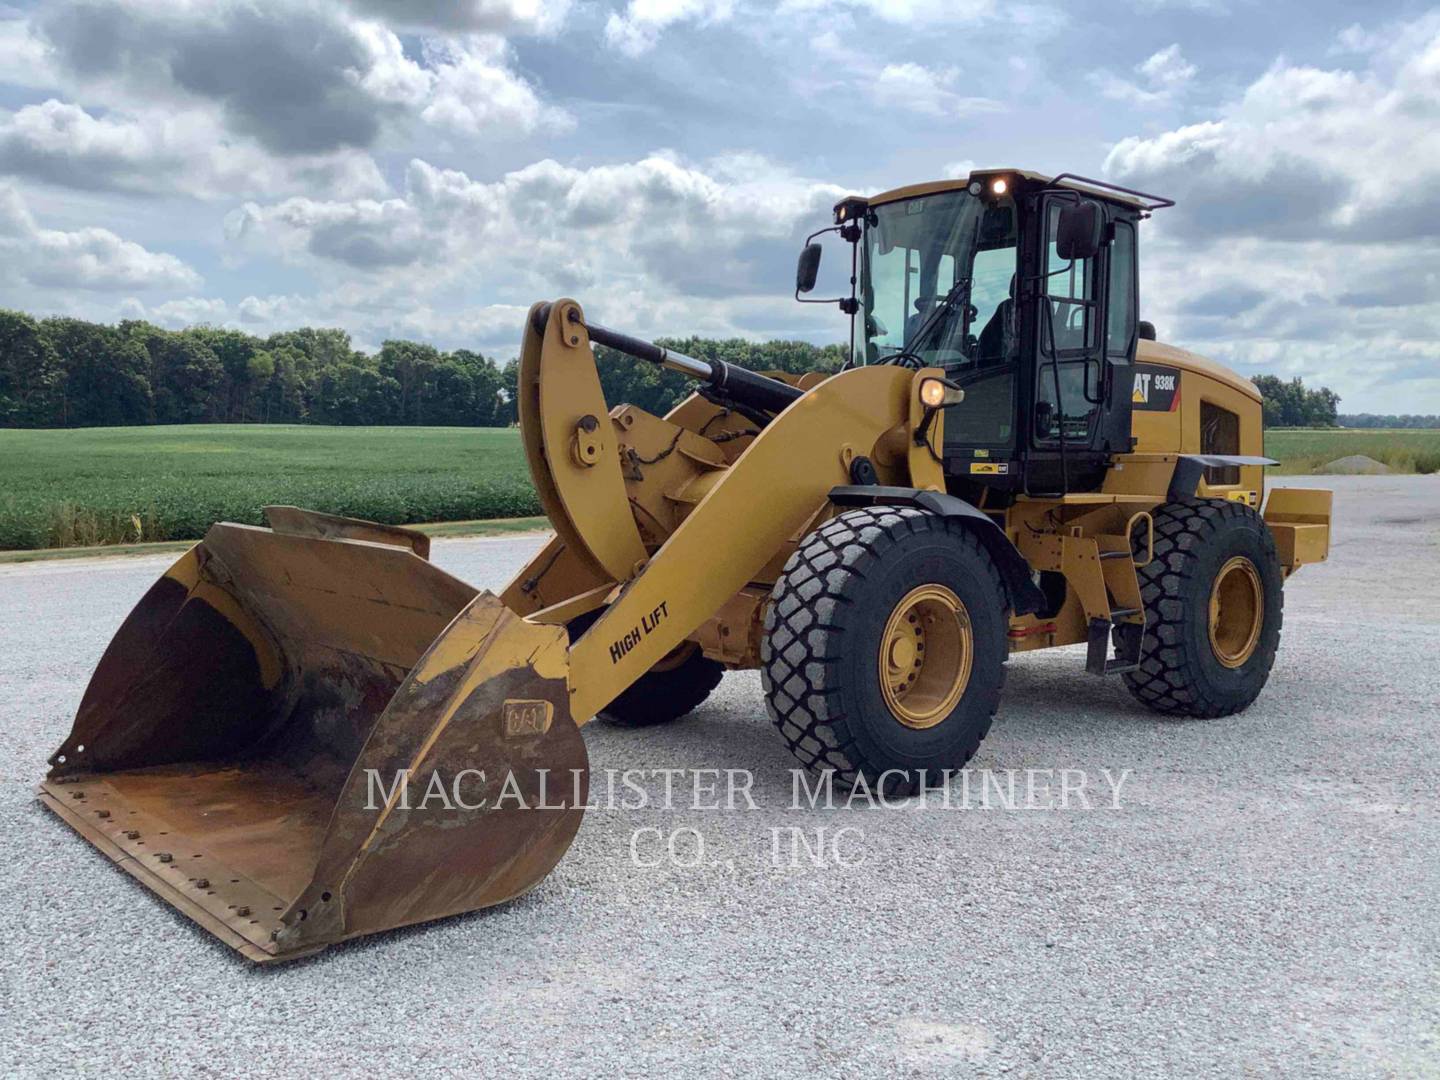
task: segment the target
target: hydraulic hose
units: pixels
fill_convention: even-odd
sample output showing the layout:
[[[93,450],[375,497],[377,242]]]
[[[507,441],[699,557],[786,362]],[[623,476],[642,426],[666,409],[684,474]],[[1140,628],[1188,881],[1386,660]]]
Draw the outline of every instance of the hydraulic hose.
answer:
[[[586,323],[586,329],[591,340],[633,357],[680,373],[708,384],[720,394],[740,405],[777,414],[804,394],[804,390],[786,383],[719,360],[709,361],[696,358],[593,323]],[[539,312],[541,326],[548,319],[550,312],[548,305]]]

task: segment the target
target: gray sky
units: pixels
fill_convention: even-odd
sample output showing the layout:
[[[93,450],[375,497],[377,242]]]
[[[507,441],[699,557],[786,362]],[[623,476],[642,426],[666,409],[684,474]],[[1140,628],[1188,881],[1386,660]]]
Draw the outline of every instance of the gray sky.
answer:
[[[1178,198],[1142,235],[1142,311],[1167,339],[1254,373],[1298,375],[1341,392],[1343,411],[1440,412],[1440,10],[1403,2],[1362,6],[1325,0],[1120,0],[1110,3],[973,0],[574,0],[81,0],[5,6],[0,0],[0,305],[105,320],[141,316],[170,327],[205,321],[262,333],[304,324],[344,326],[365,347],[395,335],[512,356],[524,310],[533,300],[572,294],[598,319],[640,333],[844,338],[843,316],[789,298],[795,254],[805,233],[825,224],[834,198],[996,165],[1099,175]]]

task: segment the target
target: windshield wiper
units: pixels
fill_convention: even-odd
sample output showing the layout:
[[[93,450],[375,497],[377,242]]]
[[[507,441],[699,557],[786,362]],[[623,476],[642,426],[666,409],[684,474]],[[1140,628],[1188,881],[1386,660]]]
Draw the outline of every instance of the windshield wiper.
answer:
[[[922,341],[929,332],[962,296],[967,304],[969,293],[973,278],[967,277],[958,280],[947,294],[935,306],[912,335],[906,340],[902,349],[902,353],[912,353],[916,344]]]

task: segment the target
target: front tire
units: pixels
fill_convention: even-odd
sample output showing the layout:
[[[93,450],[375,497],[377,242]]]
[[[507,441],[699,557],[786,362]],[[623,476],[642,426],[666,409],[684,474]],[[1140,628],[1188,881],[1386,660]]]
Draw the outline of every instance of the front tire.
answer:
[[[849,510],[812,532],[789,559],[772,592],[761,650],[761,672],[770,716],[793,754],[813,773],[833,772],[845,784],[866,783],[897,794],[942,779],[945,772],[965,766],[992,725],[1002,691],[1007,655],[1008,600],[998,569],[973,533],[961,523],[905,506]]]
[[[1154,513],[1154,559],[1138,571],[1147,621],[1140,644],[1140,669],[1123,676],[1133,697],[1159,713],[1212,719],[1242,711],[1256,699],[1266,683],[1277,652],[1283,618],[1283,577],[1272,535],[1261,517],[1250,507],[1230,500],[1185,499],[1164,505]],[[1138,628],[1120,628],[1122,633],[1139,632]]]

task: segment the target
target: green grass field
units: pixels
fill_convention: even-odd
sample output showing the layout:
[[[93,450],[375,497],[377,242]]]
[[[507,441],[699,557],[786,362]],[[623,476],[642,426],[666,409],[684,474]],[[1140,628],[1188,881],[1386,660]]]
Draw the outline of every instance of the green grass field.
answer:
[[[0,430],[0,549],[23,549],[200,538],[211,523],[222,519],[259,524],[263,504],[290,504],[394,524],[516,517],[539,513],[516,430],[477,428],[347,428],[270,425],[197,425],[32,431]]]
[[[1434,473],[1440,470],[1440,430],[1412,429],[1294,429],[1267,431],[1265,443],[1267,455],[1282,462],[1277,472],[1288,474],[1309,474],[1336,458],[1357,454],[1368,456],[1388,466],[1395,472],[1414,473]]]
[[[0,430],[0,549],[30,549],[198,539],[216,519],[260,524],[260,508],[267,503],[289,504],[397,524],[517,517],[539,513],[515,430],[460,428],[344,428],[299,426],[199,425],[35,431]],[[1440,431],[1297,430],[1269,432],[1266,453],[1282,461],[1281,473],[1307,473],[1335,458],[1359,452],[1401,471],[1440,472]]]

